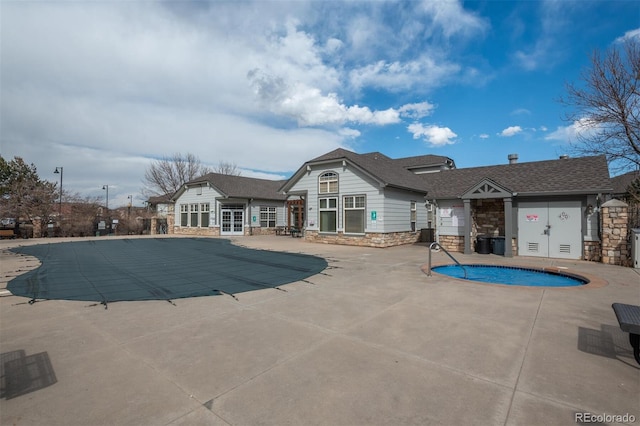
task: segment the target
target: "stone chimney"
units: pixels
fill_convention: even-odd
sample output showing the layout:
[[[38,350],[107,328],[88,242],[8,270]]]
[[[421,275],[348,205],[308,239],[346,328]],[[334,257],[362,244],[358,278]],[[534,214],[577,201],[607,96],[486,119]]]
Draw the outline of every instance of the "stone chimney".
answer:
[[[516,164],[518,160],[518,154],[514,154],[509,154],[508,156],[509,164]]]

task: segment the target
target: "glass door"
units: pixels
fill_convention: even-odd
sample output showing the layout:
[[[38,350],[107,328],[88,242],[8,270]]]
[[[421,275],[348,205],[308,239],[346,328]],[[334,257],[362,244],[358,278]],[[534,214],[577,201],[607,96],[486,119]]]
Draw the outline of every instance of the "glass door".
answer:
[[[221,226],[221,235],[243,235],[244,210],[238,209],[222,209],[221,212],[222,217]]]

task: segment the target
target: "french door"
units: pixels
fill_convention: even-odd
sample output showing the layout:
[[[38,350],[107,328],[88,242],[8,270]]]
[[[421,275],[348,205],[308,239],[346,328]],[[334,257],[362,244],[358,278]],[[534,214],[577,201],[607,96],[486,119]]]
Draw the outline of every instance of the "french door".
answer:
[[[244,235],[244,210],[236,209],[224,209],[224,207],[221,211],[221,215],[222,219],[221,224],[221,235]]]

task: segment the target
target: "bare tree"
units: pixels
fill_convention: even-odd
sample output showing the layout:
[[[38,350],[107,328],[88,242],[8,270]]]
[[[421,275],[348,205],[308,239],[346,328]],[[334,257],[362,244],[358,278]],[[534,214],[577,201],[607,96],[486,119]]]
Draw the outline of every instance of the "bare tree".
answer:
[[[590,67],[583,72],[579,84],[567,83],[567,98],[562,98],[561,102],[573,108],[572,112],[565,118],[577,126],[576,139],[571,146],[578,155],[594,155],[605,154],[612,168],[618,171],[640,168],[640,40],[629,37],[622,45],[615,46],[603,54],[597,51],[592,54]]]
[[[79,193],[71,193],[64,190],[63,199],[65,207],[65,211],[62,219],[59,223],[59,229],[57,232],[58,236],[84,236],[93,235],[96,230],[95,222],[101,203],[100,197],[83,196]]]
[[[220,161],[216,167],[214,168],[214,172],[216,173],[228,175],[238,176],[242,175],[240,170],[235,163]]]
[[[195,178],[211,172],[210,169],[202,164],[198,157],[189,153],[184,155],[177,153],[170,157],[164,157],[151,163],[145,172],[143,183],[146,189],[142,191],[148,195],[172,195],[185,183]]]

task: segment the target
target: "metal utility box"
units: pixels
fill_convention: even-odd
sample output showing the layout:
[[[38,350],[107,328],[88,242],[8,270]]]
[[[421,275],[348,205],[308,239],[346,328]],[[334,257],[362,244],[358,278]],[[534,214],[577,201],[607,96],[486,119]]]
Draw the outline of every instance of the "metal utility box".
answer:
[[[632,267],[640,270],[640,228],[636,228],[631,230],[632,234],[631,237],[631,243]]]

